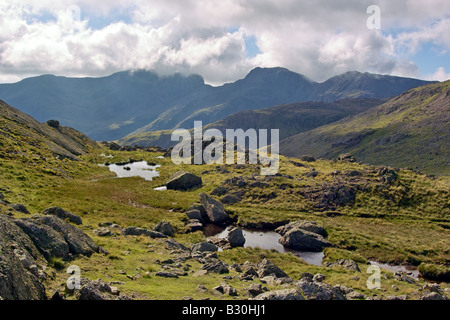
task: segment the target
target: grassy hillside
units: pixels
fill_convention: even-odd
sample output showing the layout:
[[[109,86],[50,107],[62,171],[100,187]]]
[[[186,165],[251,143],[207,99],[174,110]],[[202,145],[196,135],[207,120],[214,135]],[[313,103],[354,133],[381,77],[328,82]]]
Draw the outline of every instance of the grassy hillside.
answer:
[[[433,178],[408,170],[397,170],[353,163],[322,160],[307,162],[292,158],[281,157],[279,174],[275,176],[260,176],[260,167],[256,165],[174,165],[170,158],[162,158],[162,153],[149,150],[128,152],[87,147],[89,152],[78,156],[80,161],[56,158],[52,149],[58,130],[39,123],[6,105],[2,121],[0,172],[0,213],[20,218],[40,213],[48,207],[59,206],[81,217],[84,223],[79,227],[110,253],[96,253],[89,257],[76,257],[71,261],[54,260],[47,266],[45,284],[49,298],[57,290],[63,292],[68,275],[65,269],[70,265],[80,266],[82,276],[93,280],[99,278],[118,287],[121,292],[135,299],[182,299],[187,296],[196,299],[247,299],[247,288],[252,284],[262,283],[257,279],[242,281],[239,272],[231,268],[228,274],[209,273],[205,275],[194,276],[204,265],[200,259],[177,260],[180,253],[168,247],[163,240],[142,236],[126,236],[112,229],[112,236],[101,236],[94,231],[101,225],[114,223],[121,227],[137,226],[150,229],[163,220],[169,221],[175,229],[174,239],[189,247],[206,239],[201,231],[188,232],[186,210],[194,203],[199,201],[199,194],[203,192],[210,194],[218,187],[225,187],[225,195],[239,194],[239,201],[224,207],[239,226],[251,228],[272,228],[287,221],[302,219],[314,221],[324,226],[332,246],[324,250],[324,262],[332,262],[338,259],[351,259],[359,264],[361,272],[341,268],[309,265],[293,254],[255,248],[236,248],[217,252],[217,258],[229,265],[260,262],[264,258],[268,258],[286,272],[291,279],[298,280],[304,272],[325,274],[325,282],[332,285],[345,285],[369,297],[386,298],[390,296],[408,295],[408,299],[419,299],[423,293],[421,289],[425,283],[422,279],[411,283],[397,280],[391,271],[382,268],[382,290],[369,290],[365,284],[369,276],[366,272],[369,260],[414,266],[448,268],[450,261],[449,241],[450,187],[448,178],[438,177]],[[121,162],[140,159],[162,165],[158,170],[161,175],[150,182],[140,178],[118,178],[104,166],[98,164]],[[181,170],[187,170],[202,177],[203,187],[190,191],[155,191],[154,188],[165,184],[174,173]],[[233,286],[238,292],[237,298],[220,294],[211,289],[225,282]],[[294,283],[284,284],[266,283],[267,290],[277,290],[296,287]],[[181,275],[177,278],[158,277],[157,272],[176,269]],[[31,214],[18,211],[10,204],[23,204]],[[199,285],[205,286],[207,290],[197,290]],[[76,299],[68,291],[67,299]],[[213,196],[221,201],[224,196]],[[450,288],[444,282],[441,288]],[[180,261],[178,265],[168,259]]]
[[[242,111],[229,116],[222,120],[204,126],[205,130],[213,128],[221,131],[225,137],[225,129],[253,129],[257,130],[262,129],[280,129],[280,139],[284,139],[290,136],[330,123],[337,121],[349,115],[357,114],[382,103],[382,100],[376,99],[354,98],[356,99],[345,99],[330,103],[312,101],[274,106],[272,107],[259,110],[254,110]],[[152,132],[143,132],[129,135],[117,141],[122,145],[159,146],[167,148],[178,143],[171,141],[172,130],[164,130]],[[195,114],[189,117],[193,121],[197,119]]]
[[[450,174],[450,80],[410,90],[380,106],[357,115],[343,119],[338,122],[290,137],[281,142],[280,152],[285,155],[292,156],[310,155],[332,159],[343,153],[350,153],[365,163],[389,165],[399,167],[409,167],[433,174]]]

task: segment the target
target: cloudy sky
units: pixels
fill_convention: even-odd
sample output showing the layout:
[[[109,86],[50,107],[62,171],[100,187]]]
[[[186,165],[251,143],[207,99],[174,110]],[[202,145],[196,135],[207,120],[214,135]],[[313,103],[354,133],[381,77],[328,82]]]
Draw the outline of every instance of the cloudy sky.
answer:
[[[217,85],[244,77],[252,68],[281,66],[305,75],[315,81],[322,81],[337,74],[353,70],[437,80],[450,79],[450,1],[446,0],[308,0],[108,0],[0,0],[0,83],[15,82],[30,76],[49,74],[80,77],[85,76],[102,76],[129,69],[151,69],[163,74],[181,73],[202,75],[207,83]],[[379,21],[376,11],[366,12],[372,4],[380,9]]]

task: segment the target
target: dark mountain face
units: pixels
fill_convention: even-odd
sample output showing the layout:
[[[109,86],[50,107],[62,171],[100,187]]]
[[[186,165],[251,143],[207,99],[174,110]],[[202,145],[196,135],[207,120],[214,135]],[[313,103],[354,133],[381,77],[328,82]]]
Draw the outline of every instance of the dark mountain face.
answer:
[[[76,128],[96,140],[116,140],[129,134],[172,129],[179,127],[192,128],[194,120],[202,120],[204,124],[212,123],[240,111],[261,109],[276,105],[312,100],[319,101],[334,101],[338,99],[363,97],[376,98],[385,98],[427,83],[419,80],[354,72],[344,74],[319,84],[284,68],[255,68],[243,79],[218,87],[207,86],[200,76],[183,76],[178,74],[163,77],[148,71],[122,72],[100,78],[67,78],[48,75],[26,79],[17,83],[0,85],[0,97],[42,122],[51,119],[58,119],[62,124]]]

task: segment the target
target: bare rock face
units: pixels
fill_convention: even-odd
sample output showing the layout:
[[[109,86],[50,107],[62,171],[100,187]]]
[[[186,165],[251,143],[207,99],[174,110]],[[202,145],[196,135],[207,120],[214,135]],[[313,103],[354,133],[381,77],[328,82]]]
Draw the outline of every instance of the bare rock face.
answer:
[[[5,300],[42,300],[46,299],[45,289],[44,285],[40,282],[38,276],[32,272],[41,263],[45,261],[43,257],[28,236],[14,223],[14,219],[0,213],[0,296]]]
[[[229,219],[229,217],[224,208],[222,204],[218,201],[209,196],[205,193],[201,193],[199,196],[201,204],[202,204],[210,221],[215,224],[222,224],[226,223]]]
[[[184,191],[200,187],[202,186],[202,179],[199,177],[193,174],[186,171],[180,171],[176,173],[169,179],[169,180],[166,185],[167,189]]]

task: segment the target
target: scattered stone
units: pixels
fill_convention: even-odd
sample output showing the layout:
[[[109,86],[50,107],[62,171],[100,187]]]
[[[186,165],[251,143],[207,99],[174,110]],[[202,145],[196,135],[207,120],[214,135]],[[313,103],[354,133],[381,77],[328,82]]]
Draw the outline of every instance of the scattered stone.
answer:
[[[264,293],[261,294],[255,297],[254,300],[305,300],[301,294],[295,289],[285,289],[283,290],[271,291]]]
[[[211,243],[207,242],[202,242],[194,245],[192,249],[192,252],[213,252],[218,251],[218,247],[215,245]]]
[[[389,301],[407,300],[408,297],[406,295],[403,295],[399,296],[386,296],[386,298],[385,299]]]
[[[366,299],[366,296],[363,294],[355,290],[354,290],[346,294],[346,298],[352,300],[361,300]]]
[[[208,274],[208,271],[206,270],[200,270],[196,271],[196,272],[192,274],[192,277],[200,277],[204,276]]]
[[[348,270],[359,272],[361,272],[359,267],[357,263],[355,261],[347,259],[340,259],[333,262],[326,263],[325,266],[326,267],[332,268],[333,267],[342,267]]]
[[[236,194],[228,194],[221,198],[221,202],[229,205],[234,204],[239,202],[243,199]]]
[[[213,288],[213,290],[220,292],[222,294],[232,296],[237,296],[238,294],[236,289],[230,285],[228,284],[223,283],[218,286]]]
[[[194,188],[198,188],[202,186],[202,181],[201,177],[199,177],[193,174],[186,171],[180,171],[176,173],[169,179],[169,180],[166,185],[167,189],[185,191],[190,190]]]
[[[321,274],[318,274],[314,275],[314,276],[312,280],[315,282],[323,282],[325,279],[326,278],[325,275]]]
[[[127,228],[122,231],[122,234],[126,235],[137,236],[143,235],[147,236],[151,238],[167,238],[167,236],[159,232],[146,229],[145,228],[135,227],[132,226]]]
[[[318,282],[312,282],[303,279],[297,282],[298,290],[307,300],[347,300],[345,296],[337,289],[327,284]]]
[[[222,274],[229,273],[229,271],[228,269],[221,260],[216,259],[215,261],[212,261],[203,265],[202,270],[205,270],[211,273],[215,273]]]
[[[161,221],[155,226],[154,231],[160,232],[161,233],[167,236],[173,237],[175,233],[175,231],[171,224],[169,222],[165,221]]]
[[[431,292],[426,294],[421,297],[420,296],[420,300],[450,300],[447,297],[443,295],[436,292]]]
[[[225,211],[223,205],[218,201],[212,198],[205,193],[201,193],[199,196],[201,204],[202,204],[210,221],[215,224],[223,224],[230,219],[228,215]]]
[[[102,237],[113,236],[113,234],[109,228],[101,227],[102,228],[95,229],[93,232],[99,236]]]
[[[204,214],[202,214],[200,210],[196,209],[189,209],[186,213],[187,217],[192,220],[198,220],[201,224],[205,223],[205,218]]]
[[[229,232],[227,237],[228,241],[232,248],[233,247],[243,247],[245,243],[246,240],[241,229],[237,228],[232,228]]]
[[[191,219],[187,222],[186,226],[189,230],[191,232],[200,231],[204,229],[203,225],[200,220],[196,219]]]
[[[178,274],[177,274],[173,272],[160,271],[156,273],[156,276],[167,278],[177,278],[179,277]]]
[[[337,159],[338,161],[349,162],[354,162],[356,161],[354,157],[354,156],[350,155],[352,154],[347,153],[345,154],[341,154]]]
[[[190,249],[184,245],[171,238],[170,239],[164,240],[164,242],[167,246],[169,249],[176,250],[186,251],[190,251]]]
[[[264,292],[261,284],[256,283],[252,283],[248,288],[247,290],[248,294],[252,297],[258,296],[258,295],[263,293]]]
[[[59,207],[53,207],[45,209],[42,213],[44,215],[53,215],[63,220],[67,219],[71,222],[75,224],[80,225],[82,224],[82,219],[78,216],[74,214]]]
[[[203,285],[198,285],[196,291],[199,292],[204,293],[208,292],[208,289]]]

